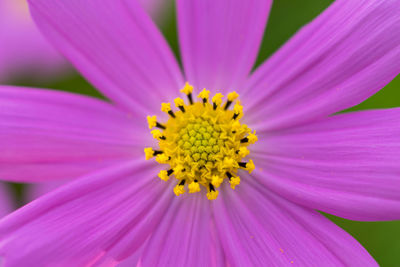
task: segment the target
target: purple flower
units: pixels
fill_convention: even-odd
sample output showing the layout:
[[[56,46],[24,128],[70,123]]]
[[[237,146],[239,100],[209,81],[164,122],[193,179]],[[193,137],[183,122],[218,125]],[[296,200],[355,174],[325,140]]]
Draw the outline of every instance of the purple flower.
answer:
[[[12,79],[21,74],[29,74],[35,76],[49,76],[49,73],[55,74],[58,71],[65,69],[67,65],[65,60],[46,42],[32,21],[29,14],[28,5],[26,0],[0,0],[0,80],[4,81]]]
[[[361,102],[382,88],[400,72],[400,1],[339,0],[297,34],[266,62],[251,73],[272,1],[210,0],[177,0],[177,8],[180,46],[183,64],[183,73],[162,36],[136,1],[111,0],[93,1],[30,0],[31,12],[41,30],[63,53],[112,103],[71,94],[44,90],[0,87],[1,144],[0,177],[7,180],[33,182],[79,178],[31,203],[0,221],[0,251],[6,266],[58,266],[113,265],[129,257],[144,266],[201,266],[334,265],[375,266],[375,261],[358,242],[315,210],[319,210],[353,220],[391,220],[400,218],[400,109],[334,114]],[[226,94],[235,89],[240,95],[241,103],[225,110],[223,99],[210,97],[207,92]],[[146,124],[146,115],[160,114],[160,104],[170,102],[177,104],[176,109],[164,104],[162,109],[168,114],[160,119],[149,117],[150,126],[162,128],[152,138]],[[210,139],[212,135],[218,145],[215,151],[195,142]],[[177,98],[182,87],[184,92],[197,103],[190,105]],[[144,159],[143,147],[151,147],[146,156],[155,156],[161,164]],[[258,141],[247,148],[247,143],[256,139],[244,124],[257,131]],[[209,202],[205,196],[212,192],[218,192],[218,198]],[[256,169],[248,175],[250,158],[254,161]],[[201,192],[174,196],[173,189],[178,194],[188,190]],[[184,126],[183,114],[193,114]],[[195,87],[196,96],[188,84],[184,87],[186,80]],[[235,97],[227,95],[229,103]]]

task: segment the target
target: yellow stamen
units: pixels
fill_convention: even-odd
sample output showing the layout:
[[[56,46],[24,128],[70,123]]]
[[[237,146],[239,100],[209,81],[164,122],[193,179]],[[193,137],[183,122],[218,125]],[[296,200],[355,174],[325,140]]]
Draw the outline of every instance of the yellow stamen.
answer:
[[[234,158],[224,158],[222,167],[228,169],[235,168],[237,165],[237,161],[234,160]]]
[[[221,93],[217,93],[212,99],[212,102],[216,104],[214,105],[220,106],[222,102],[222,98],[224,97]]]
[[[156,156],[156,161],[161,164],[166,164],[168,162],[169,158],[166,154],[161,154]]]
[[[181,185],[179,184],[175,186],[173,190],[176,196],[178,196],[185,193],[185,190],[183,185]]]
[[[184,88],[180,90],[181,92],[187,95],[191,94],[193,90],[193,86],[192,86],[187,82],[186,81]]]
[[[239,121],[234,121],[236,122],[232,123],[232,129],[233,131],[237,131],[241,129],[242,126]]]
[[[236,186],[240,184],[240,177],[236,176],[237,177],[232,177],[230,181],[231,187],[233,189],[235,189]]]
[[[188,185],[189,193],[195,193],[200,191],[201,189],[200,190],[200,185],[195,181],[194,181]]]
[[[239,102],[235,104],[233,109],[234,113],[234,119],[240,119],[243,115],[243,107]]]
[[[248,154],[249,156],[250,151],[246,148],[248,147],[240,147],[238,151],[239,156],[241,156],[243,158],[247,156]]]
[[[248,163],[246,165],[246,169],[251,175],[252,171],[256,168],[255,167],[253,160],[250,159]]]
[[[208,195],[206,195],[209,200],[214,200],[218,197],[218,193],[220,193],[216,190],[217,191],[211,191],[206,194]]]
[[[216,175],[212,176],[212,178],[211,182],[214,186],[218,188],[221,184],[223,182],[224,178]]]
[[[158,175],[161,180],[168,181],[172,175],[179,181],[173,190],[176,195],[184,194],[186,186],[189,193],[195,193],[201,191],[202,186],[207,189],[207,198],[211,200],[216,199],[219,193],[214,189],[220,187],[225,180],[229,180],[230,185],[233,189],[241,183],[237,172],[247,171],[252,172],[255,167],[252,159],[242,160],[250,154],[248,146],[258,140],[256,133],[251,131],[247,125],[239,123],[243,113],[243,107],[236,99],[240,96],[235,92],[229,93],[224,108],[220,108],[223,101],[223,95],[217,92],[209,103],[210,92],[204,88],[197,96],[204,101],[194,102],[192,98],[193,86],[187,83],[181,91],[188,96],[190,104],[186,105],[181,98],[175,98],[174,103],[179,110],[173,111],[169,103],[162,103],[161,110],[171,115],[166,123],[159,124],[156,116],[148,116],[149,129],[156,127],[160,128],[150,131],[154,138],[158,140],[159,149],[145,148],[146,160],[154,157],[159,164],[166,164],[170,166],[168,171],[164,170],[160,171]],[[234,109],[228,109],[232,103]]]
[[[240,96],[234,91],[230,93],[229,93],[227,97],[228,101],[232,102]]]
[[[178,97],[179,98],[175,98],[174,101],[176,107],[181,107],[185,105],[184,102],[184,100],[182,98]]]
[[[254,144],[257,140],[258,142],[258,136],[257,138],[256,133],[254,130],[254,133],[250,133],[248,137],[247,135],[248,140],[250,141],[247,141],[251,144]]]
[[[161,140],[161,139],[163,136],[160,130],[156,129],[154,130],[152,130],[151,133],[152,134],[154,139]]]
[[[168,171],[165,170],[161,170],[158,175],[159,178],[164,181],[168,181],[169,180]]]
[[[170,111],[171,111],[171,104],[169,103],[162,103],[161,106],[161,111],[167,113]]]
[[[199,94],[198,97],[199,98],[208,100],[210,92],[211,91],[209,91],[204,88]]]
[[[149,129],[153,129],[152,128],[156,127],[157,123],[157,117],[155,116],[147,116],[147,120],[149,128]]]
[[[147,160],[151,159],[154,155],[154,150],[150,147],[144,149],[145,155],[145,159]]]

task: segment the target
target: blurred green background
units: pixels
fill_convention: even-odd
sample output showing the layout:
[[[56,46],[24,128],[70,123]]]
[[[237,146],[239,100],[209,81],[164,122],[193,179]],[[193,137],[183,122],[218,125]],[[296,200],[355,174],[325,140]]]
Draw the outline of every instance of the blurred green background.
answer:
[[[333,1],[327,0],[305,0],[301,1],[285,0],[275,0],[273,6],[265,36],[262,45],[257,62],[257,65],[261,63],[271,55],[275,51],[303,25],[309,22],[328,6]],[[381,266],[400,266],[400,221],[384,222],[357,222],[326,215],[330,219],[340,226],[352,235],[368,250]],[[70,74],[53,82],[37,81],[26,77],[12,83],[18,85],[52,88],[98,97],[102,97],[85,80],[75,73]],[[379,108],[400,107],[400,76],[399,76],[377,94],[358,106],[351,109],[353,110]],[[175,15],[172,8],[163,22],[159,23],[162,30],[177,56],[179,59]],[[12,185],[20,196],[24,187],[16,185]]]

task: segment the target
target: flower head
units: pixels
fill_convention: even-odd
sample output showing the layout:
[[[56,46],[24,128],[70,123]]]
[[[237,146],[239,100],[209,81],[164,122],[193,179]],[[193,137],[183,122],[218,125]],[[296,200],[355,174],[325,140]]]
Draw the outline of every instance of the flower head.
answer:
[[[316,211],[320,210],[350,219],[367,220],[388,220],[400,218],[400,180],[399,175],[400,113],[398,109],[371,111],[333,115],[362,101],[380,89],[400,72],[399,1],[360,1],[338,0],[314,21],[299,32],[271,58],[251,73],[272,1],[212,0],[177,0],[179,38],[184,74],[157,28],[135,1],[115,0],[92,1],[30,0],[31,12],[43,32],[112,103],[53,91],[20,89],[4,87],[0,90],[2,125],[2,153],[0,157],[0,178],[35,182],[50,179],[79,178],[31,203],[0,221],[0,253],[8,265],[76,265],[114,264],[131,257],[145,266],[234,266],[297,265],[377,265],[372,258],[358,242]],[[175,98],[181,88],[186,97]]]
[[[174,99],[180,111],[172,111],[170,103],[161,103],[161,110],[171,116],[165,124],[157,122],[157,116],[147,116],[148,124],[150,129],[157,127],[161,130],[152,130],[153,137],[159,141],[159,150],[153,150],[150,146],[144,149],[146,160],[156,156],[157,163],[169,165],[169,171],[164,170],[160,172],[159,177],[165,181],[169,181],[169,176],[174,175],[178,182],[174,189],[174,194],[179,195],[185,193],[184,186],[188,185],[189,193],[201,192],[200,185],[208,191],[207,195],[208,199],[213,200],[217,197],[216,187],[219,187],[225,178],[229,181],[233,190],[241,182],[237,174],[239,167],[250,172],[255,168],[252,159],[245,163],[242,159],[249,154],[240,151],[248,151],[247,146],[256,142],[258,137],[245,125],[241,125],[239,121],[243,114],[243,107],[237,102],[233,111],[228,109],[239,95],[235,92],[229,93],[225,104],[221,106],[222,95],[218,93],[213,98],[213,102],[208,102],[210,91],[204,89],[197,95],[201,102],[195,102],[192,96],[193,87],[187,82],[181,91],[187,95],[189,102],[188,106],[179,98]]]

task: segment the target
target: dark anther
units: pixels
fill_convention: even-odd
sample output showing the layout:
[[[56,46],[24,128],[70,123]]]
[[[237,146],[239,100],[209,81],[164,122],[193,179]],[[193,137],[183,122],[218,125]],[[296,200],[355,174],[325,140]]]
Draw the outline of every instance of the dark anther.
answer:
[[[244,138],[240,140],[241,143],[245,143],[249,141],[247,137]]]
[[[167,172],[168,177],[169,176],[174,172],[173,169],[169,169]]]
[[[227,101],[224,107],[224,110],[227,110],[232,103],[232,101]]]
[[[178,107],[184,114],[185,110],[184,106],[180,106]]]
[[[156,123],[156,127],[160,128],[165,130],[167,128],[165,126],[157,122]]]
[[[164,136],[158,137],[162,140],[166,140],[166,137]]]
[[[215,191],[215,188],[214,187],[210,182],[209,187],[210,191]]]
[[[229,180],[232,180],[230,179],[234,176],[228,172],[226,172],[226,174]]]
[[[158,150],[154,150],[153,156],[154,154],[154,156],[164,153],[162,151]]]
[[[247,163],[245,162],[239,162],[238,165],[243,168],[246,168]]]
[[[184,179],[178,184],[180,185],[184,185],[185,183],[185,179]]]
[[[241,150],[236,150],[235,152],[237,155],[240,151]]]
[[[213,109],[216,110],[217,106],[217,104],[215,103],[213,103]]]
[[[187,96],[191,105],[193,104],[192,94],[190,92]]]
[[[199,181],[196,179],[193,181],[197,183]]]
[[[233,116],[233,120],[234,120],[239,116],[239,112],[238,114],[234,114]]]
[[[176,117],[173,111],[171,110],[169,111],[168,112],[168,113],[171,117],[175,118]]]
[[[237,131],[232,131],[233,134],[237,133],[235,132]]]
[[[204,98],[202,99],[203,101],[204,106],[207,102],[207,98]]]

